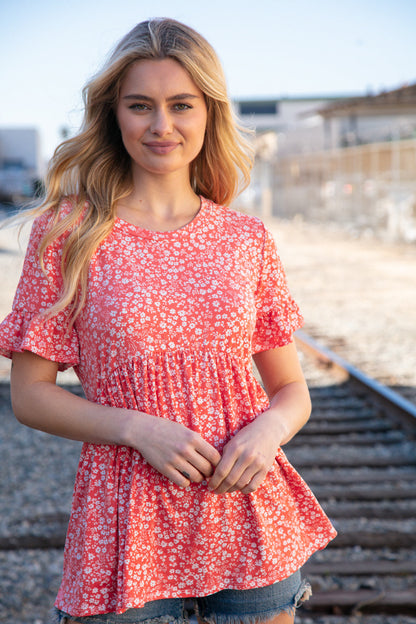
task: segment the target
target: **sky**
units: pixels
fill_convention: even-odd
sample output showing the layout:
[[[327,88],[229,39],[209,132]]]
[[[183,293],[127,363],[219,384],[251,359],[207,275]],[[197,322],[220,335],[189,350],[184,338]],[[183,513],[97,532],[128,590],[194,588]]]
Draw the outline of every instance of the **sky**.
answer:
[[[82,118],[81,87],[101,66],[111,48],[137,23],[150,17],[163,16],[175,18],[195,28],[209,40],[216,50],[224,66],[231,98],[243,98],[325,95],[364,95],[416,82],[416,0],[242,0],[99,0],[0,0],[0,127],[37,127],[40,131],[42,155],[48,159],[61,139],[61,129],[65,127],[75,132]]]

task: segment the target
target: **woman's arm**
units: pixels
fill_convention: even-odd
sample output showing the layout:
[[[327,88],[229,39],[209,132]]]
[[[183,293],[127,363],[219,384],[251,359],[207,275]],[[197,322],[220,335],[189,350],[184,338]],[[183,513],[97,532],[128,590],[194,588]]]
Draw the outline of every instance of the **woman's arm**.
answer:
[[[287,443],[305,424],[310,416],[311,406],[309,393],[299,361],[294,343],[285,346],[258,353],[253,356],[270,401],[270,408],[261,414],[252,422],[239,431],[225,446],[222,457],[209,483],[209,487],[218,494],[240,490],[244,493],[254,492],[262,482],[273,463],[279,446]]]
[[[311,402],[309,392],[297,353],[295,343],[293,342],[283,347],[257,353],[253,357],[270,401],[270,408],[267,413],[273,412],[276,417],[275,424],[279,429],[280,441],[279,446],[286,444],[308,421],[311,411]]]
[[[29,351],[22,353],[14,353],[11,377],[11,393],[13,410],[19,422],[33,428],[62,437],[91,443],[130,446],[138,450],[151,465],[179,486],[187,487],[190,481],[200,482],[211,474],[220,457],[219,452],[198,434],[177,423],[142,412],[132,410],[100,405],[79,397],[56,385],[58,365]],[[189,474],[190,480],[183,476],[182,472]]]

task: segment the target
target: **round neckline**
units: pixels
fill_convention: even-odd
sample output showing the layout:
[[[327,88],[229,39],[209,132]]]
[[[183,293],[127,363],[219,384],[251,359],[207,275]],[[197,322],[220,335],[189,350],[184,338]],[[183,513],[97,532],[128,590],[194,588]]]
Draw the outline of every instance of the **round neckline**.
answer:
[[[116,215],[114,223],[116,227],[129,230],[133,234],[138,236],[157,237],[170,237],[194,230],[199,223],[205,211],[208,201],[203,196],[199,196],[200,200],[200,206],[198,211],[190,221],[179,228],[172,230],[163,231],[155,230],[150,230],[134,224]]]

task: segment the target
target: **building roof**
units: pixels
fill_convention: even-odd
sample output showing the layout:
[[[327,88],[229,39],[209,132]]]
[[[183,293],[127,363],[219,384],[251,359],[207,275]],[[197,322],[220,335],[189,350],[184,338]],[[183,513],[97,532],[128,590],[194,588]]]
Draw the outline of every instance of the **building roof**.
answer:
[[[348,96],[345,94],[329,94],[314,94],[310,95],[301,95],[295,96],[285,95],[273,97],[272,96],[264,97],[259,96],[253,97],[238,97],[232,98],[235,103],[240,104],[276,104],[284,102],[307,102],[336,101],[343,100],[352,96]]]
[[[314,111],[326,118],[353,115],[402,114],[416,114],[416,82],[390,91],[383,91],[378,94],[349,98],[329,104]]]

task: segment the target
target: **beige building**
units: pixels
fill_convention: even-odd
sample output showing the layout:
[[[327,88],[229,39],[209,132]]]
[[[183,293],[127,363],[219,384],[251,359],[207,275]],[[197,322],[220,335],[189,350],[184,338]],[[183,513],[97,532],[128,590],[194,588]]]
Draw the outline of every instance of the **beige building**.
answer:
[[[346,99],[320,107],[311,112],[312,117],[318,114],[323,120],[325,131],[325,148],[334,148],[373,143],[416,138],[416,84],[412,84],[390,91],[386,91],[376,95],[371,95]]]

